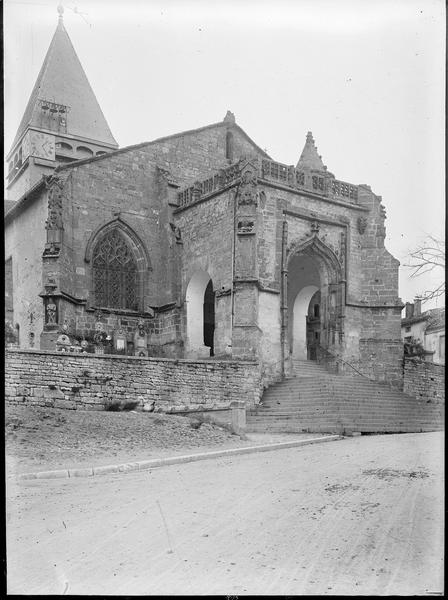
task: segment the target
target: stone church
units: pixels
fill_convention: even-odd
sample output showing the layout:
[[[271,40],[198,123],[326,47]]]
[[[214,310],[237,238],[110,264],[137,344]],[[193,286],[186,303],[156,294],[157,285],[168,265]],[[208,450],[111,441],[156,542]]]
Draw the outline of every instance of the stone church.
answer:
[[[400,337],[401,301],[398,297],[398,262],[385,248],[385,208],[370,186],[339,181],[325,166],[309,131],[296,166],[283,164],[269,157],[236,122],[230,111],[221,122],[119,149],[66,32],[61,16],[7,159],[7,198],[5,202],[6,316],[19,347],[47,350],[100,351],[107,353],[170,358],[256,360],[261,367],[263,381],[269,382],[287,373],[294,358],[313,360],[336,356],[377,380],[398,381],[401,376],[402,343]]]

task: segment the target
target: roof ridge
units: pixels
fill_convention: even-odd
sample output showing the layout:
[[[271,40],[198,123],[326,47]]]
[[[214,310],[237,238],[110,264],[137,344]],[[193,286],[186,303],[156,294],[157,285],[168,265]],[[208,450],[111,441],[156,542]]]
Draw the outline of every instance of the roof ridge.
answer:
[[[147,146],[170,139],[193,133],[214,127],[228,127],[227,123],[223,121],[218,122],[200,127],[187,130],[161,137],[148,141],[123,147],[104,154],[103,155],[90,157],[59,165],[55,170],[60,171],[80,165],[86,164],[92,162],[106,159],[112,156]],[[237,128],[264,156],[270,160],[272,160],[270,156],[257,145],[244,130],[237,123],[231,126]]]

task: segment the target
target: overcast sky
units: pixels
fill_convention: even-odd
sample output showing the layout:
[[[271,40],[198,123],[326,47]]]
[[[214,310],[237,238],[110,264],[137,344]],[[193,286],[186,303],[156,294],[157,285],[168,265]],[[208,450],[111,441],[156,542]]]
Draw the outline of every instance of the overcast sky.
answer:
[[[296,165],[308,130],[312,130],[319,152],[328,168],[338,178],[357,184],[368,183],[374,192],[382,196],[387,213],[386,248],[404,264],[408,252],[428,235],[445,236],[444,167],[445,7],[443,0],[237,0],[78,0],[65,2],[64,24],[117,142],[122,147],[223,120],[226,110],[234,112],[238,124],[276,161]],[[57,23],[57,0],[4,0],[5,89],[5,150],[9,149]],[[400,297],[406,302],[444,277],[444,273],[411,280],[406,269],[400,268]],[[432,301],[423,306],[424,310],[437,305]]]

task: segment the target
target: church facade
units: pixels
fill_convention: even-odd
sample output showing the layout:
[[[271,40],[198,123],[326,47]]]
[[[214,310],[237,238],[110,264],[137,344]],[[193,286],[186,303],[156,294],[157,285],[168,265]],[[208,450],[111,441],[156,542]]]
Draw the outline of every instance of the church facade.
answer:
[[[10,153],[5,222],[6,262],[6,318],[12,323],[20,346],[52,350],[61,349],[61,335],[78,349],[167,358],[257,360],[265,385],[291,371],[293,361],[336,358],[379,380],[400,384],[403,352],[400,331],[402,303],[398,295],[398,261],[385,249],[385,211],[380,198],[366,185],[356,185],[337,179],[322,162],[310,131],[296,167],[272,160],[243,130],[229,111],[223,121],[149,142],[119,149],[83,72],[64,27],[61,17]]]

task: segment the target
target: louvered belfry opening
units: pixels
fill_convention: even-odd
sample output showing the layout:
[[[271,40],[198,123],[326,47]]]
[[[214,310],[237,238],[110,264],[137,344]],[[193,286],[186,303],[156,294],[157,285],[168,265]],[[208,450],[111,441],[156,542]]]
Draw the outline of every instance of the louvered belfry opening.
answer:
[[[135,257],[128,243],[124,237],[118,230],[114,229],[106,234],[95,246],[92,260],[95,306],[120,309],[138,310],[138,271]]]

